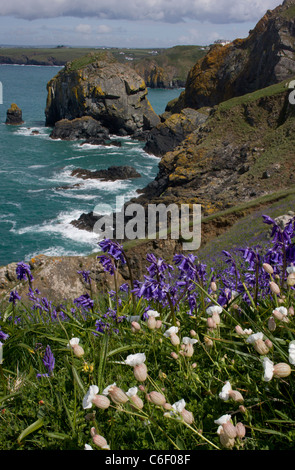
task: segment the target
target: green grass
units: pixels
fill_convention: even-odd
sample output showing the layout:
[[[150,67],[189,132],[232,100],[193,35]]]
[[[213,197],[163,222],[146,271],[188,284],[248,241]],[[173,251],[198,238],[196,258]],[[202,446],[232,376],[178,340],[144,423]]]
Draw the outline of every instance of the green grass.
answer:
[[[281,13],[281,16],[288,19],[291,19],[295,17],[295,5],[290,6],[287,10],[286,10]]]
[[[218,105],[218,109],[221,111],[228,111],[234,107],[243,105],[251,103],[265,97],[274,96],[278,94],[285,93],[287,88],[288,83],[293,79],[292,77],[289,79],[274,85],[261,89],[254,91],[256,92],[246,94],[238,97],[235,97],[229,100],[223,102]]]

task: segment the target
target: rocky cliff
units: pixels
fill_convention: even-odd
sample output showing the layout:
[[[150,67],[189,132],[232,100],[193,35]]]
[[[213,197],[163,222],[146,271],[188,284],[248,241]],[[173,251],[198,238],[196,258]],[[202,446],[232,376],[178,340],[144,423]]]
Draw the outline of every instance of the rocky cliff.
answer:
[[[47,85],[48,93],[45,113],[47,126],[53,126],[57,122],[63,119],[71,120],[85,116],[92,117],[112,133],[119,135],[139,135],[143,132],[149,130],[159,122],[159,118],[153,110],[147,98],[147,88],[142,78],[132,69],[125,65],[118,63],[110,53],[106,52],[95,53],[68,63]]]
[[[207,106],[212,106],[236,96],[240,96],[282,81],[295,74],[295,0],[285,0],[283,4],[265,14],[245,39],[238,39],[227,45],[214,45],[206,55],[196,63],[189,73],[186,82],[185,91],[174,105],[173,112],[179,112],[179,110],[187,107],[197,109]]]

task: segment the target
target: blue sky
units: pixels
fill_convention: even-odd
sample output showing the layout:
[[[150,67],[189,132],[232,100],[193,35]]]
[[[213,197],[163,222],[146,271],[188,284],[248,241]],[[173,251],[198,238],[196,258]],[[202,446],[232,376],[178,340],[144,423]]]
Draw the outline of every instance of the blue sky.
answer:
[[[187,44],[206,45],[217,39],[234,39],[246,36],[268,9],[273,9],[281,3],[277,0],[144,0],[83,0],[12,0],[8,1],[0,0],[0,44],[43,46],[47,45],[92,46],[127,47],[168,47]]]

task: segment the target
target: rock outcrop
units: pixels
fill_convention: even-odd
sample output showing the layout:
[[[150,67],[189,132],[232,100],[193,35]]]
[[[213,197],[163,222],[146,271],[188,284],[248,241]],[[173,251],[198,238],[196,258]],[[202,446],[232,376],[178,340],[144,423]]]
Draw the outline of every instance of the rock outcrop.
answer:
[[[215,44],[206,55],[195,64],[188,74],[185,90],[178,101],[174,103],[173,112],[177,112],[181,109],[188,107],[196,109],[209,106],[210,107],[236,96],[240,96],[285,80],[295,75],[295,0],[285,0],[283,4],[271,11],[269,9],[245,39],[237,39],[231,43],[224,46]]]
[[[170,116],[151,130],[147,137],[147,141],[143,149],[148,153],[158,156],[163,156],[166,152],[174,150],[184,139],[189,134],[194,131],[207,120],[209,112],[199,112],[190,108],[186,108],[179,113],[175,113]]]
[[[48,94],[45,113],[47,126],[54,126],[56,122],[65,119],[69,120],[89,116],[96,120],[111,133],[119,135],[133,135],[137,136],[157,125],[161,121],[152,108],[147,98],[147,87],[142,78],[131,68],[123,64],[118,63],[110,53],[104,51],[96,55],[92,54],[68,63],[47,85]]]
[[[102,179],[102,181],[112,181],[130,179],[142,177],[133,167],[129,166],[112,166],[107,169],[93,171],[80,168],[78,168],[72,171],[71,176],[75,176],[82,179]]]
[[[7,111],[7,113],[6,124],[13,125],[18,125],[23,124],[22,114],[22,110],[14,103],[12,103],[10,107]]]
[[[85,116],[85,117],[73,119],[74,120],[63,119],[57,122],[56,123],[50,135],[51,139],[74,140],[87,139],[94,138],[98,139],[102,142],[109,138],[109,134],[108,130],[101,125],[98,121],[89,116]]]

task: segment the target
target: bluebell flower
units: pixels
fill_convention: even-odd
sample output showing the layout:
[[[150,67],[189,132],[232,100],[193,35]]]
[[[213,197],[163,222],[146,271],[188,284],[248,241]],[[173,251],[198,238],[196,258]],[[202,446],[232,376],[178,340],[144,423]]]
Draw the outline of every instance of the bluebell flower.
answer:
[[[17,279],[22,280],[27,280],[32,281],[33,279],[33,275],[32,277],[30,266],[23,262],[19,262],[17,265],[16,269]]]
[[[94,304],[94,302],[89,295],[90,294],[84,294],[79,297],[75,299],[74,298],[74,303],[79,307],[85,310],[89,310],[93,308]]]
[[[101,241],[100,240],[99,245],[103,252],[107,253],[112,256],[115,260],[121,261],[122,264],[126,264],[126,260],[124,255],[123,248],[117,241],[114,241],[109,239],[105,239]]]
[[[11,303],[13,303],[13,305],[15,305],[17,300],[21,300],[21,297],[16,290],[15,291],[11,291],[9,299],[10,304]]]

